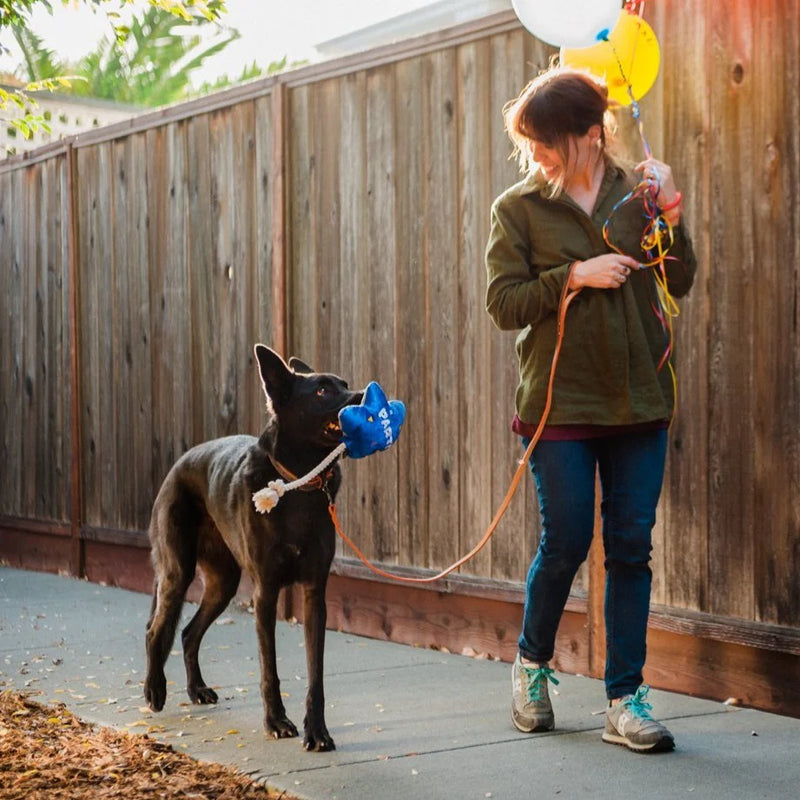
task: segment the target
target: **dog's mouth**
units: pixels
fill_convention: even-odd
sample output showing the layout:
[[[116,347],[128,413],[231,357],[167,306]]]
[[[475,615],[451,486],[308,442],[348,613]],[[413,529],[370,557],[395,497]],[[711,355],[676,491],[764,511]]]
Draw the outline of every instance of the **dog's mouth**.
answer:
[[[341,440],[342,430],[338,420],[332,420],[327,422],[323,429],[323,434],[328,438],[337,442]]]
[[[322,435],[326,440],[331,442],[340,443],[342,439],[342,429],[339,420],[338,411],[337,416],[329,419],[322,428]],[[361,404],[363,397],[363,392],[353,393],[349,401],[342,404],[339,411],[348,406]]]

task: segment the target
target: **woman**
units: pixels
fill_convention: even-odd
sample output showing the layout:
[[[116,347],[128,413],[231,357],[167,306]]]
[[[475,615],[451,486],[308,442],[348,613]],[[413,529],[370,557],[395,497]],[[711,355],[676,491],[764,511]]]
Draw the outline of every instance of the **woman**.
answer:
[[[667,357],[671,342],[659,303],[650,255],[641,249],[646,221],[642,200],[616,205],[645,178],[674,236],[664,268],[669,294],[678,298],[688,292],[697,266],[690,240],[681,222],[681,198],[668,165],[650,158],[630,170],[609,154],[608,94],[604,82],[579,70],[556,66],[534,79],[503,111],[506,127],[526,177],[494,200],[486,259],[488,278],[486,307],[497,328],[521,331],[516,341],[520,376],[513,427],[527,446],[543,414],[558,331],[558,306],[567,291],[580,290],[569,305],[548,420],[529,460],[538,492],[542,524],[541,542],[528,573],[522,630],[513,671],[512,720],[520,731],[552,730],[554,717],[548,691],[556,632],[576,571],[587,556],[593,533],[595,470],[600,473],[606,577],[605,608],[607,647],[605,683],[608,702],[603,740],[641,751],[672,750],[675,742],[668,729],[650,716],[642,675],[651,584],[651,533],[663,478],[668,424],[673,408],[673,381]],[[608,217],[611,248],[604,239],[603,226]]]

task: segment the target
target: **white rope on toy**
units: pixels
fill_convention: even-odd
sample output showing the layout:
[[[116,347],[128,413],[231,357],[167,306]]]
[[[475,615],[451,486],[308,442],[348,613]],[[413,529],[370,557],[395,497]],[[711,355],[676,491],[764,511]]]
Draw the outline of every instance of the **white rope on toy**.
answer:
[[[307,474],[288,483],[280,479],[270,481],[266,487],[254,493],[252,499],[256,509],[260,513],[267,513],[275,507],[285,492],[296,489],[310,482],[346,451],[346,443],[341,443],[319,464]]]

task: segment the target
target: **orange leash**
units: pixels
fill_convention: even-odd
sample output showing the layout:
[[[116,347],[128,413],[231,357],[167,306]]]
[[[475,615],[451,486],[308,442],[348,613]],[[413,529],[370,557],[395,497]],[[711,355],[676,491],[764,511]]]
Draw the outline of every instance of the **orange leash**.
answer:
[[[483,537],[474,548],[454,563],[434,576],[426,577],[408,577],[386,571],[372,564],[363,554],[357,546],[342,530],[334,503],[329,503],[329,512],[337,532],[342,539],[372,572],[382,577],[405,583],[430,583],[442,579],[474,557],[488,542],[509,505],[516,491],[534,448],[541,436],[551,409],[554,382],[556,369],[564,336],[566,313],[570,303],[579,294],[580,289],[569,291],[568,287],[575,267],[574,262],[570,268],[560,299],[558,315],[558,331],[547,389],[545,408],[538,426],[517,468],[505,497]]]

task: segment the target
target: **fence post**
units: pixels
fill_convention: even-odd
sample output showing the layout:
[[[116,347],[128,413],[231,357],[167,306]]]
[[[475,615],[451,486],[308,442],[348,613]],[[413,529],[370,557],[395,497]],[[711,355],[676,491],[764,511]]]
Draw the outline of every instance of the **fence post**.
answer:
[[[272,341],[275,348],[284,358],[288,357],[287,310],[287,199],[286,195],[287,139],[286,88],[279,78],[272,88],[272,107],[273,145],[271,171],[273,176],[272,187],[272,206],[273,210],[272,235]],[[294,615],[293,588],[290,586],[283,589],[279,598],[278,617],[285,620],[291,619]]]
[[[71,542],[70,573],[77,577],[85,577],[85,549],[82,537],[83,507],[81,412],[82,411],[80,359],[80,304],[77,203],[77,158],[73,140],[68,140],[66,147],[67,169],[67,209],[69,264],[69,332],[70,374],[69,378],[70,396],[70,530]]]

